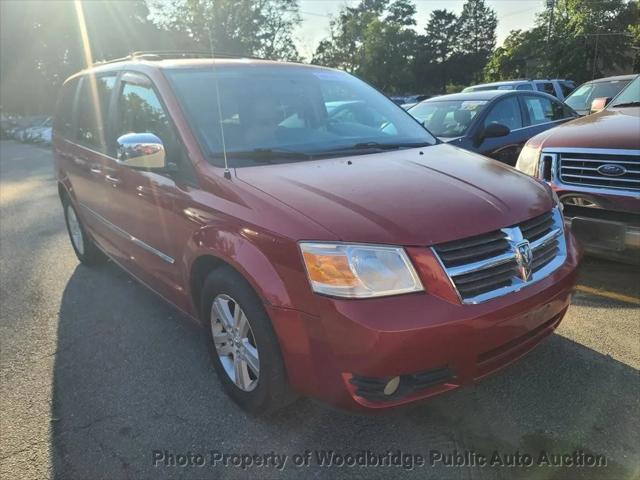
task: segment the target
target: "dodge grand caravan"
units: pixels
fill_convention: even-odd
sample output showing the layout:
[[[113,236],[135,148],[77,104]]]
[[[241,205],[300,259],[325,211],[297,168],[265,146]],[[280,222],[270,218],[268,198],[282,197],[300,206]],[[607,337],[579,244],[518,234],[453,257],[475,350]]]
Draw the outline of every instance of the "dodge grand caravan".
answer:
[[[107,256],[170,303],[206,325],[214,367],[225,390],[240,405],[251,412],[269,412],[288,404],[298,393],[349,409],[370,411],[405,404],[472,383],[521,357],[558,326],[570,303],[579,255],[572,235],[564,229],[562,210],[549,186],[500,163],[439,142],[410,115],[367,84],[343,72],[315,66],[245,59],[179,59],[142,55],[80,71],[65,82],[56,114],[54,144],[59,192],[72,246],[81,263],[92,264]],[[326,108],[338,102],[359,103],[367,108]]]

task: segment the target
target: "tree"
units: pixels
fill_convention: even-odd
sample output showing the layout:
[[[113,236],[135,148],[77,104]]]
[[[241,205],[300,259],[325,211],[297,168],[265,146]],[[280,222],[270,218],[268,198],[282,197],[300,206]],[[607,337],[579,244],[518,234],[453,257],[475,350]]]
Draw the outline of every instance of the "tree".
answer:
[[[406,26],[415,25],[416,6],[409,0],[395,0],[388,8],[388,14],[385,21],[400,25]]]
[[[464,5],[458,21],[458,30],[459,36],[458,49],[458,53],[464,56],[464,61],[473,80],[478,80],[481,72],[495,46],[496,38],[497,17],[495,11],[489,7],[485,5],[484,0],[467,0]]]
[[[330,23],[330,34],[328,38],[321,41],[312,57],[312,63],[339,68],[354,73],[380,88],[390,93],[406,91],[411,89],[416,85],[412,67],[415,58],[417,34],[412,27],[415,23],[415,5],[409,0],[363,0],[354,7],[345,7]]]
[[[273,59],[298,60],[299,56],[293,40],[293,31],[301,20],[298,11],[298,0],[172,0],[169,4],[157,0],[152,3],[153,17],[156,22],[167,30],[182,32],[189,36],[200,49],[207,51],[213,46],[214,51],[242,55],[260,56]]]
[[[434,10],[431,13],[428,23],[425,29],[425,35],[423,38],[421,53],[417,56],[424,63],[423,72],[431,76],[430,84],[438,87],[443,94],[446,90],[446,86],[449,81],[450,65],[450,60],[454,53],[458,40],[458,19],[455,14],[446,10]]]
[[[490,80],[510,79],[520,76],[528,76],[569,78],[581,82],[613,72],[632,71],[634,61],[633,34],[638,24],[638,7],[636,2],[626,2],[622,0],[611,0],[596,2],[583,2],[576,0],[558,0],[555,6],[551,28],[551,36],[547,38],[549,22],[552,14],[549,9],[537,15],[535,27],[525,32],[512,32],[501,48],[496,49],[485,68],[485,79]],[[640,60],[634,70],[640,68]]]
[[[538,59],[540,55],[540,45],[545,44],[545,39],[546,31],[540,28],[535,28],[527,31],[517,30],[511,31],[505,40],[502,46],[497,48],[491,56],[484,69],[484,79],[487,81],[495,81],[519,78],[542,76]]]
[[[0,89],[4,110],[25,114],[32,114],[52,111],[60,85],[68,76],[85,67],[87,60],[96,61],[124,56],[135,50],[142,50],[170,48],[174,37],[169,34],[162,34],[147,18],[148,12],[145,0],[134,0],[126,2],[82,1],[77,9],[75,2],[39,0],[26,2],[0,1],[0,16],[2,23],[0,30]],[[85,43],[81,34],[81,24],[86,28],[87,38]]]

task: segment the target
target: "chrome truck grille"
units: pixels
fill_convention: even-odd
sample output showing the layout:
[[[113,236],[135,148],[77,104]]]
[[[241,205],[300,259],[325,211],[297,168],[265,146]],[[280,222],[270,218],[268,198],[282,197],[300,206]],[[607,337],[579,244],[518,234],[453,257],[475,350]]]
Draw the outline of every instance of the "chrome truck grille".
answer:
[[[558,175],[561,182],[568,185],[575,185],[613,189],[640,191],[640,154],[596,153],[589,153],[585,152],[578,153],[562,152],[558,153]]]
[[[562,216],[558,208],[550,211],[516,225],[477,236],[436,245],[433,249],[456,289],[461,301],[466,304],[475,304],[519,290],[546,277],[563,264],[566,258],[566,246]]]

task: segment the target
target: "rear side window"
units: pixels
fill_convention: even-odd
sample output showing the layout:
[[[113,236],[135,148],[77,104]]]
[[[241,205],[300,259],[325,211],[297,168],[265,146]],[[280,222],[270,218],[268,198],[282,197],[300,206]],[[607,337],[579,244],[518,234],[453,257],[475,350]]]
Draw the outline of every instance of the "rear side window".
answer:
[[[573,116],[568,108],[567,110],[561,102],[542,97],[535,96],[525,96],[523,100],[528,114],[530,125],[536,125],[554,121]]]
[[[564,98],[565,97],[569,96],[573,91],[575,88],[575,86],[572,86],[570,83],[566,82],[559,82]]]
[[[77,89],[78,81],[75,77],[63,85],[61,93],[58,99],[54,123],[53,127],[56,133],[64,137],[72,137],[73,113],[74,101]]]
[[[528,84],[521,84],[516,87],[517,90],[533,90],[533,89],[532,85],[527,83]]]
[[[80,88],[80,94],[77,108],[76,139],[78,142],[100,152],[106,153],[106,137],[109,102],[116,80],[116,75],[95,76],[89,75],[84,77]]]
[[[556,93],[553,84],[550,82],[540,82],[538,83],[537,84],[537,88],[538,90],[554,96],[556,96]]]

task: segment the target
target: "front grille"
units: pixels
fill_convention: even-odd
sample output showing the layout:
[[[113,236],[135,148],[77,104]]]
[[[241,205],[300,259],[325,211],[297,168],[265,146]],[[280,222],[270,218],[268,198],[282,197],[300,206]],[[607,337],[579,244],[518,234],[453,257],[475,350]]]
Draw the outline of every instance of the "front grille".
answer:
[[[566,250],[562,214],[555,208],[550,211],[513,226],[490,232],[486,234],[436,245],[433,249],[454,285],[463,303],[479,303],[514,291],[545,277],[563,263],[566,257]],[[517,251],[518,246],[525,251],[530,248],[531,257]]]
[[[564,152],[558,154],[559,161],[558,174],[561,182],[566,184],[593,187],[640,191],[640,154],[618,154],[572,153]]]

